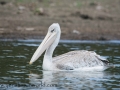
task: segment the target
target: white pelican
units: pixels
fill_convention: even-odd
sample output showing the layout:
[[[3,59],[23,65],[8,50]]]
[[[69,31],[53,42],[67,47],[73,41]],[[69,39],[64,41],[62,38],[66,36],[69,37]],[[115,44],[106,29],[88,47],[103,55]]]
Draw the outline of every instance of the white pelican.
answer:
[[[48,28],[48,32],[46,36],[39,47],[37,49],[30,61],[30,65],[31,64],[37,60],[46,49],[46,51],[44,57],[43,64],[42,66],[43,70],[96,70],[100,71],[106,69],[106,67],[109,63],[109,61],[103,58],[99,55],[98,56],[95,52],[91,51],[81,50],[77,51],[73,51],[60,55],[56,57],[52,57],[53,52],[56,47],[58,44],[60,39],[61,31],[60,27],[58,23],[54,23]]]

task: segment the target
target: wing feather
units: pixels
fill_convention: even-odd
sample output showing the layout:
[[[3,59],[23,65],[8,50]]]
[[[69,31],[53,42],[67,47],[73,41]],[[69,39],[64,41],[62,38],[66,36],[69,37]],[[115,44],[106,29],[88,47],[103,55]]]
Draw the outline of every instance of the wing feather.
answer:
[[[53,58],[53,62],[56,66],[58,69],[65,70],[73,70],[78,68],[87,67],[102,66],[104,66],[105,63],[103,63],[108,61],[106,59],[102,59],[100,56],[95,53],[96,52],[90,51],[81,50],[79,51],[72,51],[61,55]]]

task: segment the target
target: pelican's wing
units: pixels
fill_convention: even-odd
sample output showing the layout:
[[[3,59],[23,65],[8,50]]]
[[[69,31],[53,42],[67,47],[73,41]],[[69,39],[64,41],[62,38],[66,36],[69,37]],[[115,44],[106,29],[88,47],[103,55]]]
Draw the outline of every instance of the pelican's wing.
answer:
[[[92,51],[88,51],[82,50],[80,51],[72,51],[61,55],[53,58],[53,62],[56,68],[63,70],[73,70],[78,68],[87,67],[102,66],[103,66],[109,62],[105,59],[101,57],[94,52]]]

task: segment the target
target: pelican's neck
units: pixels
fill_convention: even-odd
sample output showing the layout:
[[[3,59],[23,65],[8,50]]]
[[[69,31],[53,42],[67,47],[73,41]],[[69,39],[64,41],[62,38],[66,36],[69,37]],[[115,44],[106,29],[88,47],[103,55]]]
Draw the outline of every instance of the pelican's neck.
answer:
[[[53,43],[46,51],[44,56],[44,60],[46,60],[46,59],[50,61],[51,63],[52,61],[52,56],[54,51],[56,47],[57,46]]]
[[[52,55],[54,50],[56,46],[55,47],[55,43],[53,43],[46,51],[44,56],[43,65],[44,66],[42,66],[44,70],[53,70],[53,66],[54,68],[52,61]]]
[[[56,38],[54,42],[49,46],[45,53],[43,63],[43,69],[46,70],[52,70],[53,69],[52,56],[55,49],[59,42],[60,36],[60,32],[59,34]]]

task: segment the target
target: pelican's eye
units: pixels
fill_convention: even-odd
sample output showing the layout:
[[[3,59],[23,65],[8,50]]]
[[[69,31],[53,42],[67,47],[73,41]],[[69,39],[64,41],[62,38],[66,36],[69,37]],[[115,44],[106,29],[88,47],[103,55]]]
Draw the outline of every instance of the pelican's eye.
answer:
[[[53,30],[55,29],[51,30],[52,34],[55,30]]]

